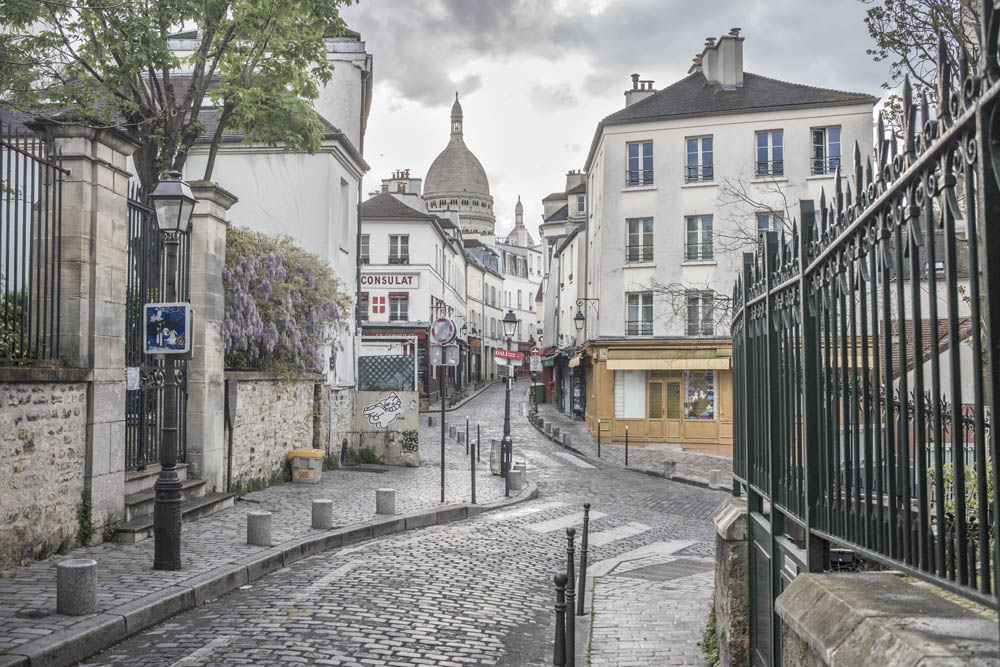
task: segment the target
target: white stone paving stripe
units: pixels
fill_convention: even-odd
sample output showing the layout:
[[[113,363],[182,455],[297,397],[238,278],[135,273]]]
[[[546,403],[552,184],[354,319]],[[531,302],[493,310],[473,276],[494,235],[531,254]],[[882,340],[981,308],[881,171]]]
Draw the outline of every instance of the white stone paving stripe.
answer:
[[[546,510],[559,508],[568,505],[564,502],[548,502],[535,505],[529,505],[502,512],[491,513],[486,515],[487,519],[493,521],[501,521],[528,515]]]
[[[224,635],[214,639],[203,646],[177,661],[173,663],[170,667],[183,667],[187,665],[202,663],[213,654],[217,650],[227,645],[234,639],[234,635]]]
[[[619,540],[641,534],[651,529],[651,527],[638,522],[632,522],[626,525],[590,534],[588,537],[588,546],[603,546]]]
[[[577,512],[572,514],[545,521],[539,522],[525,526],[530,530],[537,533],[546,533],[561,529],[582,525],[583,517],[583,512]],[[589,516],[591,521],[596,520],[608,515],[604,513],[596,511],[591,511]]]
[[[536,451],[532,450],[520,450],[519,453],[527,457],[526,467],[563,467],[563,464]]]
[[[301,590],[293,596],[293,600],[298,601],[308,598],[316,597],[321,590],[335,580],[340,578],[356,567],[361,564],[361,561],[350,561],[323,576],[305,588]]]
[[[596,467],[583,460],[578,457],[568,453],[560,452],[555,454],[556,455],[570,462],[576,466],[582,468],[591,469],[595,469]]]

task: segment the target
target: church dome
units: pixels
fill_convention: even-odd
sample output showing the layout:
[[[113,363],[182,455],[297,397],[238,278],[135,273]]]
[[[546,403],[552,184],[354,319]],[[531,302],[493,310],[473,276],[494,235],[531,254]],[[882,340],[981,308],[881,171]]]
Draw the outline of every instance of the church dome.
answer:
[[[465,193],[488,197],[490,192],[488,179],[482,164],[464,143],[462,127],[463,121],[463,112],[456,93],[456,99],[451,111],[451,136],[448,145],[434,160],[426,173],[424,189],[424,197],[440,195],[460,195]]]

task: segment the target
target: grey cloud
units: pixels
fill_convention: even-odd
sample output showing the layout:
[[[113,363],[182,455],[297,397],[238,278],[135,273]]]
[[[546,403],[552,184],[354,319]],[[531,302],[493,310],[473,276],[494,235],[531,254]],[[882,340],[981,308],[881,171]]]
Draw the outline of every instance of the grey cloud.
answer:
[[[579,101],[569,84],[565,82],[550,84],[535,84],[530,87],[531,102],[541,109],[546,109],[554,107],[570,107],[577,106]]]

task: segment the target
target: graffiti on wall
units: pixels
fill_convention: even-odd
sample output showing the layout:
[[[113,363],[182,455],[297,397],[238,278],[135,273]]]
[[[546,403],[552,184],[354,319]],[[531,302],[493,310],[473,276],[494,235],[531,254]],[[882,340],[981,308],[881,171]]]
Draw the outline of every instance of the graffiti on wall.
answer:
[[[363,408],[363,414],[367,417],[369,424],[380,430],[384,430],[401,416],[403,412],[402,401],[395,392],[391,392],[380,400]]]

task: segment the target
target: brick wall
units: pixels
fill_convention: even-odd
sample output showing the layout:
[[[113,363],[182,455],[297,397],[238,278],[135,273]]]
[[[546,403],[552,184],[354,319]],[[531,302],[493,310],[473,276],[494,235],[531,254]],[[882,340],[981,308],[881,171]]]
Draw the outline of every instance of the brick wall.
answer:
[[[81,501],[85,474],[87,399],[86,384],[82,382],[58,382],[0,381],[0,565],[54,551],[62,544],[75,540],[78,528],[76,507]]]

